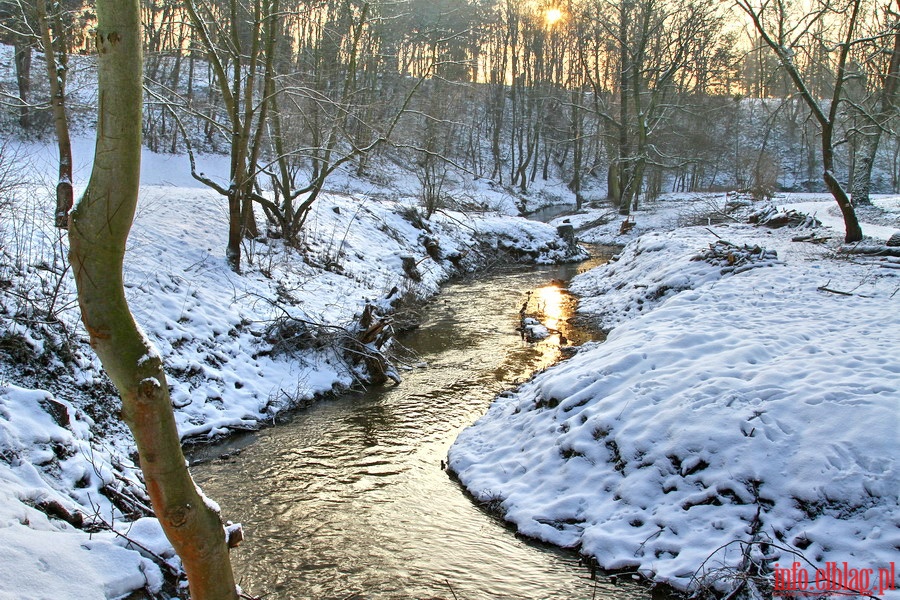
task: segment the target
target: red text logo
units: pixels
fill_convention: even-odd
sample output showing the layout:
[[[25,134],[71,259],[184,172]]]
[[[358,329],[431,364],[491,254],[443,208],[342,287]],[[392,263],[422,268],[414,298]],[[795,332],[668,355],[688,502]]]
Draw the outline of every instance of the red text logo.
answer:
[[[794,596],[826,594],[855,596],[861,594],[878,596],[887,591],[896,589],[896,578],[895,563],[891,562],[887,567],[875,568],[852,568],[848,563],[826,562],[824,568],[807,568],[799,562],[795,562],[789,567],[783,567],[775,563],[773,596]]]

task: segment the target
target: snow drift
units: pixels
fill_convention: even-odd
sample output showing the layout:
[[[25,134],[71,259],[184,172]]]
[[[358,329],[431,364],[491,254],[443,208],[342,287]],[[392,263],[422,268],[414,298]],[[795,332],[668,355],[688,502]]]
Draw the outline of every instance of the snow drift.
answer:
[[[449,465],[476,498],[494,504],[523,534],[582,551],[607,569],[635,569],[648,578],[687,590],[705,584],[727,591],[749,570],[743,552],[766,572],[801,555],[820,566],[832,561],[870,568],[888,567],[900,548],[897,381],[900,365],[896,347],[900,334],[897,306],[898,271],[876,262],[835,261],[828,250],[790,242],[790,234],[738,225],[647,234],[628,244],[617,261],[578,277],[570,287],[583,296],[582,311],[612,330],[606,342],[584,347],[577,355],[495,401],[487,415],[460,436],[450,451]],[[712,250],[729,240],[735,251],[767,248],[739,269],[734,257],[721,261]],[[850,296],[826,291],[828,285],[854,290]]]

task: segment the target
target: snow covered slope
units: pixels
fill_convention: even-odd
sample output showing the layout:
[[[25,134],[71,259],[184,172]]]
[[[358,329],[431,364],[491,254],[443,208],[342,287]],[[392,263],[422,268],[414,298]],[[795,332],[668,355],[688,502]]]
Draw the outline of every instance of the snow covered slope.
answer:
[[[347,388],[365,374],[342,351],[342,336],[350,335],[368,302],[383,315],[434,294],[445,279],[505,260],[552,262],[572,258],[572,251],[551,226],[492,212],[469,214],[446,211],[423,223],[409,204],[377,197],[336,193],[322,194],[309,218],[300,249],[286,248],[281,240],[246,241],[244,275],[235,275],[225,263],[226,213],[225,200],[209,190],[190,185],[179,162],[147,154],[144,185],[126,255],[126,293],[138,322],[163,355],[180,433],[185,438],[208,440],[236,429],[255,428],[323,393]],[[55,598],[119,598],[138,588],[155,594],[163,583],[162,570],[178,566],[154,519],[135,520],[147,503],[132,457],[133,443],[117,416],[118,400],[90,347],[79,319],[74,286],[66,261],[66,238],[50,226],[52,187],[42,180],[41,169],[49,150],[32,146],[15,159],[24,182],[0,217],[0,581],[0,597],[21,600]],[[79,170],[75,187],[82,188],[88,172]],[[215,157],[207,157],[207,168],[217,168]]]
[[[522,533],[563,546],[576,547],[607,569],[634,569],[650,579],[688,590],[708,586],[724,591],[732,589],[757,565],[764,572],[755,585],[772,584],[772,569],[790,567],[796,560],[809,570],[833,562],[887,576],[896,587],[900,582],[889,570],[900,549],[900,438],[898,432],[900,353],[900,259],[850,258],[834,254],[834,247],[789,241],[798,231],[723,225],[648,233],[627,244],[617,261],[579,276],[570,288],[582,296],[581,310],[612,330],[606,343],[591,346],[495,402],[486,416],[460,436],[450,452],[450,466],[476,498],[493,503]],[[868,592],[881,596],[875,576]]]

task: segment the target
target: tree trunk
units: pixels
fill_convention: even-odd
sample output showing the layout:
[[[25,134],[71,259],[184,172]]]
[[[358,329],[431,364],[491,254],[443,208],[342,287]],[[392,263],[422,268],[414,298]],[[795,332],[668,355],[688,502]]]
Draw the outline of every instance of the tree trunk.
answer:
[[[855,167],[851,181],[851,200],[854,206],[870,205],[871,177],[881,137],[881,129],[877,128],[875,132],[867,135],[862,135],[856,153],[856,160]]]
[[[227,197],[228,203],[228,233],[226,251],[226,260],[230,268],[236,273],[241,273],[241,244],[243,237],[243,204],[241,196],[241,187],[233,185],[229,188]]]
[[[31,124],[30,98],[31,78],[32,47],[17,36],[14,46],[14,58],[19,99],[21,103],[19,111],[19,124],[24,129],[30,128]]]
[[[857,161],[856,170],[851,182],[851,198],[854,206],[870,204],[871,176],[883,129],[887,128],[889,120],[897,114],[897,104],[896,99],[898,92],[900,77],[900,33],[894,33],[890,59],[879,99],[880,109],[870,118],[874,131],[863,136],[856,157]]]
[[[58,65],[51,30],[51,25],[46,10],[45,0],[37,0],[36,5],[50,89],[50,99],[53,115],[59,155],[58,173],[56,192],[55,227],[62,229],[68,228],[68,215],[74,203],[74,193],[72,183],[72,168],[73,160],[65,102],[65,87],[66,75],[64,61]]]
[[[618,206],[621,201],[621,186],[619,165],[614,162],[610,162],[607,172],[607,197],[614,205]]]
[[[851,243],[861,241],[863,236],[861,228],[850,200],[842,186],[831,171],[826,170],[824,173],[824,180],[829,190],[839,205],[845,225],[845,243]]]
[[[229,561],[226,536],[218,514],[200,494],[189,473],[181,449],[161,359],[134,322],[125,298],[122,268],[127,237],[132,224],[138,195],[141,147],[141,48],[139,4],[137,0],[97,0],[96,43],[99,54],[99,110],[96,151],[89,186],[70,218],[71,257],[83,319],[93,347],[122,398],[122,415],[134,436],[152,505],[165,533],[182,560],[188,578],[192,600],[219,600],[238,599]]]
[[[568,188],[575,194],[576,200],[576,209],[581,209],[583,204],[581,172],[583,167],[583,150],[584,144],[583,135],[584,119],[580,109],[582,98],[581,90],[572,90],[571,95],[572,111],[571,115],[572,121],[572,126],[571,133],[573,148],[573,175]]]
[[[863,236],[861,227],[849,198],[835,175],[833,134],[838,115],[838,108],[843,98],[842,93],[846,64],[854,37],[856,24],[862,0],[852,0],[851,13],[845,33],[845,39],[839,46],[834,88],[832,92],[827,115],[783,45],[771,37],[763,23],[759,12],[755,11],[745,0],[739,0],[738,5],[752,19],[757,30],[766,43],[780,59],[783,68],[821,128],[821,144],[824,182],[836,201],[842,214],[845,226],[845,243],[853,243],[861,240]]]
[[[629,98],[630,71],[633,67],[631,62],[629,46],[628,25],[631,19],[631,3],[627,1],[622,1],[619,6],[618,22],[619,32],[618,46],[620,63],[619,84],[619,127],[616,195],[613,200],[618,204],[619,214],[624,215],[630,214],[631,198],[629,194],[631,176],[629,167],[631,156],[629,124],[630,119]]]
[[[862,230],[849,197],[843,187],[834,175],[834,149],[832,141],[833,137],[833,125],[829,122],[823,124],[821,133],[822,139],[822,156],[824,169],[823,176],[824,182],[839,206],[845,225],[845,243],[853,243],[862,240],[863,235]]]
[[[498,179],[498,183],[502,185],[503,181],[503,174],[501,148],[501,138],[504,119],[505,91],[505,87],[501,82],[493,85],[490,93],[491,101],[490,113],[491,117],[491,153],[493,161],[493,167],[491,179]]]

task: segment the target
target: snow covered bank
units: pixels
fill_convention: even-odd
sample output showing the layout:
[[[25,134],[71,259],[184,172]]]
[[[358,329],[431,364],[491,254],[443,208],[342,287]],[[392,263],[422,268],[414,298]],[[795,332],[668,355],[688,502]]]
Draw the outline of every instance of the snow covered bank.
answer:
[[[322,194],[309,217],[300,249],[287,249],[279,239],[246,241],[246,273],[236,276],[225,263],[226,210],[223,198],[197,186],[149,185],[143,187],[126,257],[126,293],[137,320],[164,357],[181,436],[205,441],[235,429],[255,428],[320,394],[349,387],[366,375],[343,351],[341,335],[352,335],[365,306],[371,303],[382,316],[418,303],[451,277],[504,261],[553,262],[573,258],[571,250],[551,226],[492,212],[472,214],[444,211],[423,223],[408,202],[386,200],[387,192],[372,195]],[[162,571],[178,564],[154,519],[135,519],[146,512],[147,499],[132,459],[133,443],[117,416],[118,400],[90,347],[78,316],[74,286],[66,262],[66,239],[53,229],[49,187],[40,183],[38,154],[22,155],[21,171],[27,180],[0,216],[0,588],[0,599],[117,598],[139,588],[157,594],[163,584]],[[174,163],[157,157],[147,161],[149,181],[187,183]],[[84,186],[82,170],[75,187]]]
[[[156,519],[143,519],[134,530],[121,522],[123,502],[113,503],[108,497],[138,503],[146,500],[134,466],[90,433],[91,420],[68,401],[56,399],[47,392],[24,389],[4,381],[0,386],[0,559],[0,598],[20,599],[71,598],[100,599],[121,597],[136,589],[159,592],[163,584],[163,576],[159,565],[140,552],[129,540],[156,551],[166,566],[176,569],[178,565]]]
[[[230,272],[221,253],[226,227],[223,203],[204,189],[153,187],[143,191],[145,211],[137,218],[126,265],[129,298],[136,316],[160,348],[175,378],[173,394],[182,435],[217,434],[225,427],[246,427],[336,387],[348,387],[361,374],[340,355],[339,345],[330,346],[322,328],[341,325],[351,331],[368,301],[385,313],[438,292],[440,283],[453,276],[505,259],[545,262],[565,260],[571,251],[550,226],[496,214],[437,213],[428,224],[409,219],[409,208],[394,202],[331,193],[318,201],[309,219],[302,253],[286,248],[277,240],[248,243],[250,265],[243,276]]]
[[[637,570],[650,579],[687,590],[710,585],[721,591],[731,590],[750,569],[738,541],[753,543],[746,557],[765,572],[756,585],[771,583],[771,569],[789,567],[801,555],[822,569],[829,562],[876,570],[889,568],[900,550],[898,391],[900,320],[900,259],[837,258],[831,247],[789,241],[798,232],[732,224],[644,234],[626,246],[618,261],[579,276],[570,288],[583,296],[581,310],[612,329],[607,342],[583,348],[577,355],[494,402],[488,414],[460,436],[450,452],[450,466],[478,499],[492,502],[522,533],[594,556],[603,568]]]

